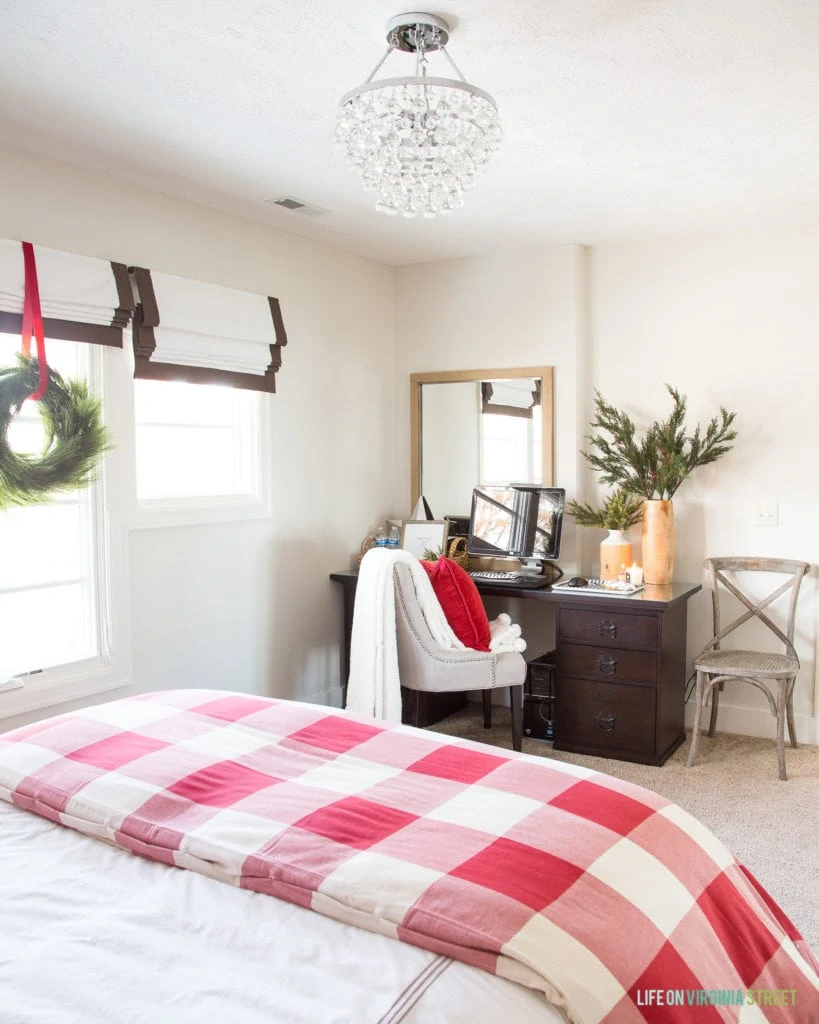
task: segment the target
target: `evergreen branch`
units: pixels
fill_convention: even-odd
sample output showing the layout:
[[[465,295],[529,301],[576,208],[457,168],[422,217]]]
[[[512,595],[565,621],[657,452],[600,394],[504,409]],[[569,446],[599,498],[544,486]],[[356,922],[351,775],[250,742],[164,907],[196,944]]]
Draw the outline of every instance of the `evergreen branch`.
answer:
[[[566,507],[567,513],[574,517],[579,526],[601,528],[611,530],[626,530],[640,522],[643,515],[643,499],[629,494],[626,490],[621,488],[606,498],[600,508],[596,509],[587,503],[580,504],[573,499]]]
[[[636,426],[627,414],[618,410],[603,398],[599,391],[595,391],[595,417],[589,426],[601,432],[587,436],[590,451],[582,453],[590,465],[600,473],[603,482],[644,498],[672,498],[681,484],[695,468],[712,463],[730,451],[737,436],[733,426],[736,415],[720,405],[720,413],[709,421],[704,434],[698,424],[690,436],[686,435],[685,420],[688,399],[670,384],[665,385],[674,402],[669,417],[650,424],[641,441],[636,440]],[[574,503],[582,516],[595,515],[594,509]]]

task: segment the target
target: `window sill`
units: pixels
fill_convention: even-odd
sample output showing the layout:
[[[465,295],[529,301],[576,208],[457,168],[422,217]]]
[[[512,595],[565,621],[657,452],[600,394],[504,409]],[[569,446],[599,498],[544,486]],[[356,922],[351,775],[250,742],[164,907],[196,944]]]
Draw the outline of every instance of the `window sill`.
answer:
[[[270,503],[255,496],[242,495],[222,497],[182,499],[164,499],[140,501],[128,517],[128,528],[138,530],[214,524],[267,519],[272,517],[272,509]]]
[[[129,686],[131,682],[129,674],[110,664],[95,659],[66,667],[46,670],[41,674],[24,677],[22,687],[0,692],[0,720],[58,706],[64,703],[93,696]]]

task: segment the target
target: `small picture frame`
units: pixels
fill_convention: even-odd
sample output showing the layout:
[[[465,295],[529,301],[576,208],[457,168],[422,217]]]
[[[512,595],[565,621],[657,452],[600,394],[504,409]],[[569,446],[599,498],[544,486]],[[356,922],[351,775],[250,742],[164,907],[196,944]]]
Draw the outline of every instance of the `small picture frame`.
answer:
[[[401,548],[409,552],[419,559],[426,559],[428,552],[433,552],[436,557],[446,553],[445,548],[447,537],[448,523],[444,520],[409,520],[404,522],[401,535]]]

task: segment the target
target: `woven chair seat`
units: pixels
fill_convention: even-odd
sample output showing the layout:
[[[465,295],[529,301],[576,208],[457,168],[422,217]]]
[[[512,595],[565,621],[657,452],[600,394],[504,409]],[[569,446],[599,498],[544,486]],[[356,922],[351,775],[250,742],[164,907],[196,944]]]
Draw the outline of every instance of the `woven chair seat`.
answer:
[[[694,662],[694,669],[712,674],[744,676],[759,678],[773,678],[796,675],[800,666],[796,658],[782,654],[737,650],[716,650],[700,655]]]

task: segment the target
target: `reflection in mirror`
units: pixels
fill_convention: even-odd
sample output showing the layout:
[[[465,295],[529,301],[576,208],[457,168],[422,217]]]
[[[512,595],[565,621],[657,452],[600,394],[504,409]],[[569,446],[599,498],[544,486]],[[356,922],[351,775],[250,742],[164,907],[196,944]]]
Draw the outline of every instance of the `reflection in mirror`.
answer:
[[[423,493],[436,517],[447,515],[469,516],[473,488],[478,484],[518,482],[551,485],[553,449],[552,436],[553,376],[550,366],[520,369],[457,371],[412,375],[411,385],[412,502]]]

